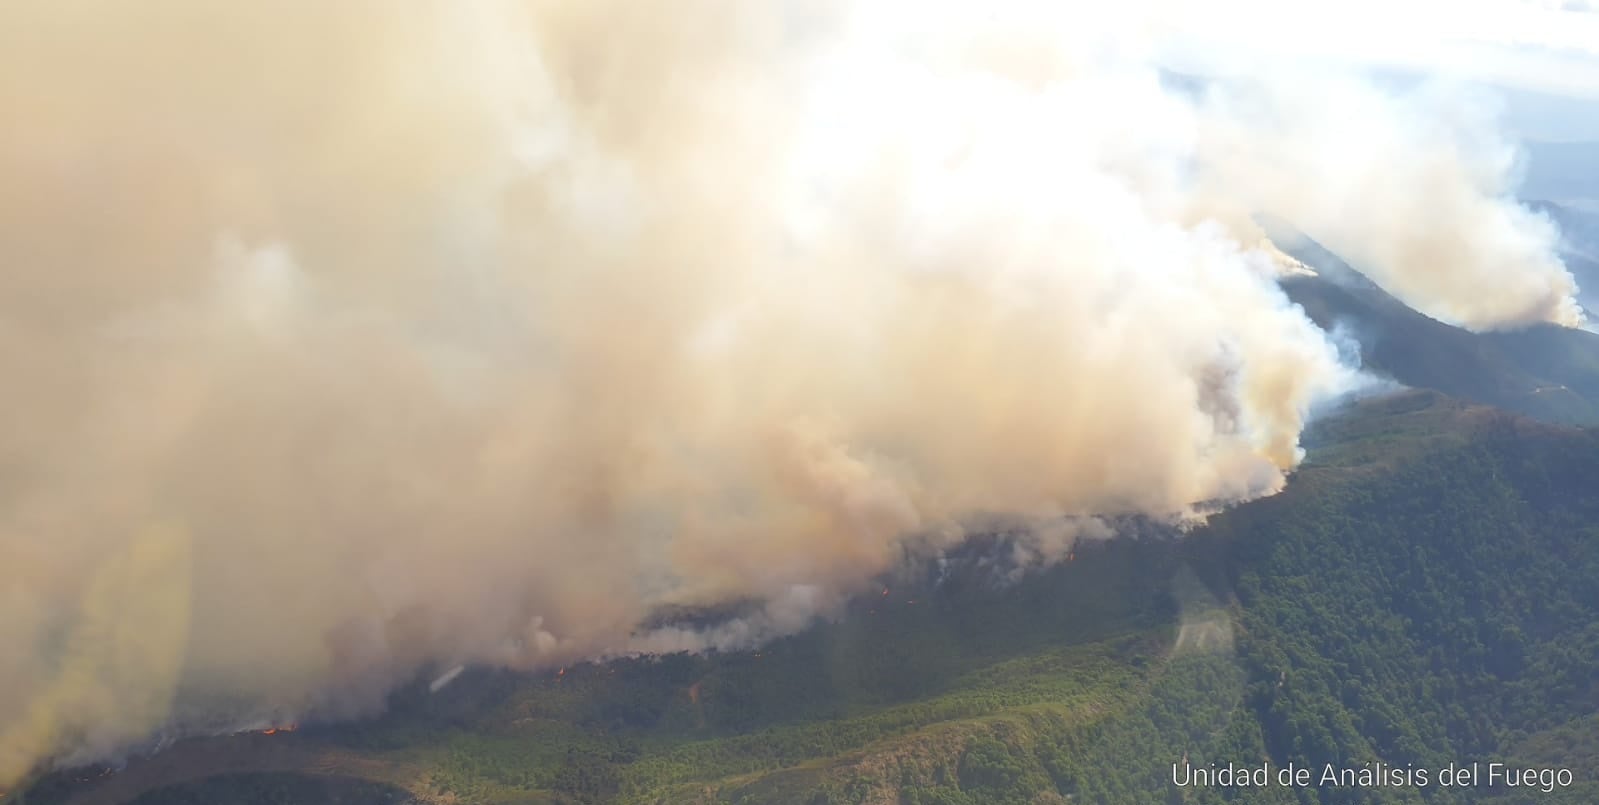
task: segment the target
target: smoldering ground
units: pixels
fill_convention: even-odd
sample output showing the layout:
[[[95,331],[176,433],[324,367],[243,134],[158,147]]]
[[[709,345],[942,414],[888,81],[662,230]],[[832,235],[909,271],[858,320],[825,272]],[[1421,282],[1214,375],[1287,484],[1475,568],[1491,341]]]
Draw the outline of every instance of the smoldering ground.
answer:
[[[956,545],[973,515],[1067,525],[1132,513],[1171,521],[1277,490],[1297,461],[1306,411],[1358,381],[1333,344],[1274,285],[1286,264],[1250,219],[1277,213],[1360,262],[1378,282],[1421,309],[1479,329],[1573,319],[1571,278],[1553,256],[1554,228],[1506,198],[1514,156],[1478,108],[1430,118],[1350,77],[1316,77],[1334,90],[1307,96],[1288,78],[1180,95],[1165,88],[1148,49],[1156,6],[1103,15],[1071,6],[803,3],[438,2],[221,4],[179,0],[125,6],[70,1],[8,3],[0,19],[0,309],[0,640],[0,788],[40,763],[112,753],[152,733],[373,709],[387,687],[428,664],[534,667],[611,653],[764,638],[827,612],[898,558]],[[763,601],[764,618],[730,637],[649,631],[652,612],[728,601]],[[1055,524],[1028,544],[1039,561],[1060,555],[1081,533]]]

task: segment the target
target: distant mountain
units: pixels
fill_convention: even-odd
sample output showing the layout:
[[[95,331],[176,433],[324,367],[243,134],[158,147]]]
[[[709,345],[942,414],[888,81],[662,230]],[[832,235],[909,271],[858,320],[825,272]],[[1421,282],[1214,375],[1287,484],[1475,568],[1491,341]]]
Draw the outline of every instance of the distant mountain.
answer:
[[[1530,141],[1523,144],[1527,157],[1526,171],[1520,195],[1527,198],[1549,199],[1561,202],[1576,200],[1599,203],[1599,141],[1567,142],[1550,142]]]
[[[1565,264],[1575,278],[1580,288],[1578,299],[1586,311],[1591,326],[1599,322],[1599,259],[1568,254],[1565,258]]]
[[[1322,246],[1307,239],[1288,252],[1317,271],[1318,276],[1292,277],[1283,282],[1284,290],[1320,327],[1358,342],[1363,367],[1409,386],[1435,390],[1470,401],[1492,405],[1554,423],[1599,423],[1599,334],[1545,325],[1510,332],[1475,333],[1440,322],[1407,307]]]
[[[1499,122],[1507,132],[1517,140],[1564,142],[1599,139],[1599,105],[1589,98],[1527,88],[1490,80],[1462,81],[1457,77],[1449,82],[1456,90],[1463,90],[1480,98],[1491,98],[1498,113]],[[1378,86],[1394,93],[1411,93],[1437,82],[1438,76],[1427,72],[1391,67],[1378,67],[1367,74]]]
[[[1528,208],[1548,216],[1560,228],[1563,241],[1562,248],[1566,253],[1591,259],[1599,259],[1599,210],[1568,205],[1541,199],[1533,199],[1523,202]]]

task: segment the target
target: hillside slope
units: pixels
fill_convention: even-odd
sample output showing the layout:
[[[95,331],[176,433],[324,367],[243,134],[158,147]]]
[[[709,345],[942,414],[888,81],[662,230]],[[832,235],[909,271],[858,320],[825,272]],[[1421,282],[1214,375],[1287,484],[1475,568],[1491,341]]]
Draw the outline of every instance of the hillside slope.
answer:
[[[1543,324],[1518,331],[1475,333],[1434,320],[1404,305],[1327,250],[1308,240],[1289,252],[1319,273],[1313,277],[1292,277],[1283,281],[1284,290],[1321,327],[1357,342],[1364,367],[1408,386],[1437,390],[1462,399],[1492,405],[1550,422],[1599,424],[1599,334]]]
[[[218,752],[254,756],[265,742],[293,746],[304,773],[371,778],[420,802],[1076,803],[1215,802],[1593,802],[1599,777],[1529,800],[1522,791],[1409,786],[1224,791],[1172,785],[1172,765],[1179,762],[1361,767],[1375,762],[1428,770],[1457,761],[1517,760],[1593,771],[1586,749],[1599,741],[1599,435],[1463,405],[1428,391],[1366,401],[1316,426],[1310,460],[1283,494],[1232,510],[1181,540],[1152,527],[1139,536],[1079,548],[1073,560],[1012,582],[1001,536],[983,542],[944,567],[905,572],[859,603],[848,617],[754,652],[622,661],[534,676],[474,670],[434,696],[420,684],[396,697],[387,717],[359,724],[188,742],[100,780],[47,779],[27,802],[88,802],[146,764],[164,763],[170,770],[118,795],[145,805],[279,803],[305,785],[295,778],[235,778],[229,787],[204,779]],[[337,802],[394,802],[389,787],[374,799],[349,790]]]

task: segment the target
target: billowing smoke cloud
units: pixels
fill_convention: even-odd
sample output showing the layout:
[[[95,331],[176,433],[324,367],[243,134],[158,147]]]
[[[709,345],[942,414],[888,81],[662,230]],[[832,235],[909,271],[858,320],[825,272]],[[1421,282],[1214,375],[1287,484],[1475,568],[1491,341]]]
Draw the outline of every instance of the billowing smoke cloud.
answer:
[[[1282,214],[1350,254],[1407,300],[1475,327],[1568,319],[1569,279],[1548,254],[1547,226],[1500,198],[1507,165],[1498,147],[1437,150],[1431,121],[1355,85],[1311,99],[1281,84],[1203,101],[1167,90],[1149,61],[1137,15],[957,12],[924,5],[542,2],[351,2],[89,4],[9,3],[0,24],[0,369],[8,410],[0,425],[0,784],[51,758],[90,758],[166,728],[204,729],[372,709],[388,686],[427,666],[490,663],[529,667],[616,652],[737,644],[799,627],[908,554],[935,553],[990,516],[1041,524],[1020,549],[1047,561],[1119,513],[1179,519],[1278,489],[1301,455],[1296,441],[1309,407],[1353,382],[1334,347],[1274,285],[1286,263],[1249,221],[1252,211]],[[661,608],[753,600],[764,614],[711,635],[644,628]]]
[[[1560,234],[1552,222],[1512,201],[1517,152],[1494,134],[1492,101],[1428,86],[1396,96],[1381,95],[1356,82],[1280,75],[1246,92],[1216,93],[1206,119],[1207,140],[1201,148],[1217,188],[1246,199],[1252,209],[1268,209],[1292,221],[1364,270],[1374,281],[1417,310],[1447,322],[1478,330],[1551,322],[1574,327],[1583,321],[1575,281],[1556,255]]]

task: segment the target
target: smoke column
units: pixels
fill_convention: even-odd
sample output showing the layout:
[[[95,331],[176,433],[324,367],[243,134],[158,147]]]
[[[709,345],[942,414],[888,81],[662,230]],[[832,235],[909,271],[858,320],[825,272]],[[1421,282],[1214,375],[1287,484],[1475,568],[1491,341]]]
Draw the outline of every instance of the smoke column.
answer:
[[[1512,154],[1481,114],[1425,116],[1351,78],[1310,100],[1291,76],[1188,94],[1168,89],[1152,60],[1143,10],[822,3],[416,2],[226,4],[188,0],[127,4],[23,0],[0,9],[0,460],[0,788],[42,763],[81,761],[125,749],[159,730],[204,730],[307,714],[359,715],[420,669],[472,664],[535,667],[621,652],[735,645],[801,627],[906,555],[933,555],[991,514],[1039,523],[1031,552],[1043,561],[1104,530],[1098,514],[1183,519],[1279,489],[1301,455],[1296,441],[1310,407],[1356,382],[1332,344],[1275,286],[1286,263],[1250,221],[1255,212],[1282,216],[1350,255],[1378,281],[1424,311],[1479,329],[1573,319],[1571,279],[1552,255],[1553,228],[1506,199]],[[661,607],[763,601],[760,621],[711,635],[643,629]]]

